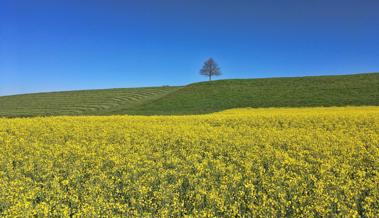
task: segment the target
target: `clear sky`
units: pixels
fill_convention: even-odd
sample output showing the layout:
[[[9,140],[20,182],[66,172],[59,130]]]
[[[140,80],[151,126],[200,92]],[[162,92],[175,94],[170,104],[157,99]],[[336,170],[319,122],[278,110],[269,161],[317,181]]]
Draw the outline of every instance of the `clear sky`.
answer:
[[[379,0],[319,0],[315,1],[297,0],[104,0],[0,0],[0,95],[34,92],[63,90],[170,85],[181,85],[208,79],[197,74],[206,58],[213,57],[219,64],[224,74],[218,79],[342,74],[379,71]]]

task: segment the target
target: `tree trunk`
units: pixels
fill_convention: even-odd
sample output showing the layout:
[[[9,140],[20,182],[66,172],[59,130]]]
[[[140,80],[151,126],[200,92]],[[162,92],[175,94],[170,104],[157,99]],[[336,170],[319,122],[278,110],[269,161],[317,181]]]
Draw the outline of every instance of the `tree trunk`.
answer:
[[[209,81],[211,81],[211,75],[209,75]]]

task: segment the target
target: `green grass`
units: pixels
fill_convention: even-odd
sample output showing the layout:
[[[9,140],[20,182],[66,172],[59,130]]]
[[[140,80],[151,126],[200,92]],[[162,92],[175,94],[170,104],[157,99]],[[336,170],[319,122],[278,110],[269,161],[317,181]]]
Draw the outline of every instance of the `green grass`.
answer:
[[[379,105],[379,73],[362,74],[333,76],[281,78],[223,80],[191,84],[183,87],[165,87],[95,90],[46,93],[6,96],[0,97],[0,116],[12,117],[25,116],[70,115],[101,115],[124,114],[153,115],[166,115],[197,114],[214,112],[232,108],[249,107],[300,107],[323,106],[342,106]]]
[[[145,115],[154,114],[197,114],[214,112],[231,108],[250,107],[256,108],[261,107],[305,107],[316,106],[379,105],[379,73],[372,73],[368,74],[363,74],[332,76],[282,78],[250,79],[223,80],[191,84],[154,101],[131,108],[124,113]]]
[[[136,88],[114,89],[96,90],[74,91],[43,93],[8,96],[0,97],[0,116],[11,117],[34,116],[65,115],[100,115],[113,114],[113,111],[126,111],[127,109],[161,97],[178,89],[178,87],[151,87],[147,88]]]

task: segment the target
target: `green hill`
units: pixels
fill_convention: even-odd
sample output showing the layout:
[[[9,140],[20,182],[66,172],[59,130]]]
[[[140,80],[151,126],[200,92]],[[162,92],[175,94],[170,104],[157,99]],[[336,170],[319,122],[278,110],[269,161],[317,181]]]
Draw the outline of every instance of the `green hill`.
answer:
[[[56,92],[46,93],[28,94],[0,97],[0,116],[12,117],[23,116],[36,116],[59,115],[91,115],[112,114],[114,110],[120,111],[126,111],[127,109],[161,97],[178,89],[178,87],[151,87],[147,88],[135,88],[115,89],[93,90]]]
[[[196,83],[181,87],[164,87],[119,89],[76,91],[48,93],[30,94],[0,97],[0,116],[14,117],[19,116],[70,115],[100,115],[123,114],[155,115],[170,114],[197,114],[213,112],[232,108],[245,107],[292,107],[364,105],[379,105],[379,73],[349,75],[305,77],[253,79],[238,79]]]
[[[287,78],[247,79],[223,80],[191,84],[151,102],[137,106],[126,112],[130,114],[196,114],[213,112],[232,108],[247,107],[305,107],[316,106],[375,105],[379,105],[379,73],[371,73],[369,74],[363,74],[332,76],[301,77]]]

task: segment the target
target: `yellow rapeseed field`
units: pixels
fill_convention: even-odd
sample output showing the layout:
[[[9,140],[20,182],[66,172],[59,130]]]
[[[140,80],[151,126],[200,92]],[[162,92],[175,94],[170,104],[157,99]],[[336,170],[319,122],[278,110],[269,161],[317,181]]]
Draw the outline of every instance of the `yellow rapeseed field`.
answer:
[[[17,217],[111,217],[320,217],[379,217],[379,107],[331,108],[265,109],[236,109],[208,115],[184,116],[153,116],[63,117],[0,119],[0,216]]]

